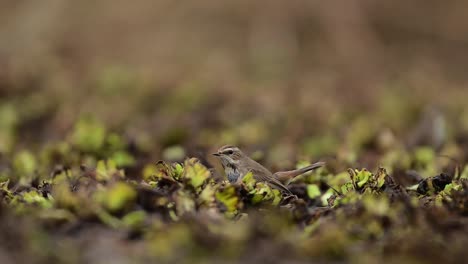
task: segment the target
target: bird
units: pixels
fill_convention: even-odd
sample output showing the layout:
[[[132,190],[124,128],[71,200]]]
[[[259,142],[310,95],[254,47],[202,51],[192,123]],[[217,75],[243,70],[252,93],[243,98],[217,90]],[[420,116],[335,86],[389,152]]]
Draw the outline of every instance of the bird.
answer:
[[[220,160],[229,182],[234,183],[240,183],[245,175],[250,172],[252,173],[255,180],[261,182],[265,182],[270,186],[288,194],[292,192],[282,183],[302,174],[325,165],[325,162],[318,162],[303,168],[294,170],[272,173],[266,168],[243,153],[237,146],[227,145],[220,148],[217,152],[212,154]]]

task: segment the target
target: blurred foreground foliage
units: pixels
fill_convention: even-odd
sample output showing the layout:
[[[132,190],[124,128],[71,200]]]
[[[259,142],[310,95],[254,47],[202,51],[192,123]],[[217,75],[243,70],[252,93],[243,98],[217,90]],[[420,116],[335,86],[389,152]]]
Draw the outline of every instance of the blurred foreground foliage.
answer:
[[[467,186],[468,176],[467,37],[466,14],[468,2],[427,0],[422,5],[403,0],[377,4],[373,1],[196,1],[146,0],[105,2],[71,1],[0,1],[0,250],[0,263],[279,263],[464,263],[468,257]],[[328,162],[326,167],[290,181],[289,188],[298,197],[284,197],[277,191],[247,175],[239,186],[227,183],[218,163],[208,155],[224,144],[234,144],[273,171],[302,167],[320,159]]]
[[[4,256],[6,260],[29,260],[33,255],[38,263],[54,261],[66,263],[99,262],[104,251],[110,259],[118,257],[129,263],[157,260],[165,262],[239,261],[252,262],[321,260],[319,261],[350,261],[375,263],[387,260],[436,262],[441,261],[458,262],[466,256],[468,203],[468,167],[462,168],[453,162],[445,163],[431,147],[418,147],[411,151],[395,146],[379,155],[382,166],[374,171],[363,168],[346,168],[350,161],[349,155],[340,156],[323,168],[293,180],[288,186],[297,197],[283,197],[280,192],[261,182],[255,182],[251,174],[246,175],[241,185],[232,185],[216,174],[197,158],[183,158],[185,150],[179,146],[171,150],[180,162],[146,160],[141,158],[142,151],[133,149],[129,140],[117,133],[110,132],[101,122],[86,117],[76,123],[66,140],[48,144],[36,150],[22,150],[11,154],[12,159],[2,161],[0,188],[0,214],[1,250],[14,249]],[[92,248],[100,252],[97,256],[81,254],[81,250]],[[307,165],[308,161],[299,161],[297,167]],[[356,154],[363,150],[353,149]]]

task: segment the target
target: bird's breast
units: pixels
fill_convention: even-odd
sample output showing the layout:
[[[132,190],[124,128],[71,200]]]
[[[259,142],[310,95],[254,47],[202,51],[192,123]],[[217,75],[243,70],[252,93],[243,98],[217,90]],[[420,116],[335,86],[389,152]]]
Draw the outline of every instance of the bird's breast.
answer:
[[[232,183],[237,182],[237,181],[240,176],[240,172],[234,168],[230,167],[226,167],[225,170],[226,175],[229,181],[230,182]]]

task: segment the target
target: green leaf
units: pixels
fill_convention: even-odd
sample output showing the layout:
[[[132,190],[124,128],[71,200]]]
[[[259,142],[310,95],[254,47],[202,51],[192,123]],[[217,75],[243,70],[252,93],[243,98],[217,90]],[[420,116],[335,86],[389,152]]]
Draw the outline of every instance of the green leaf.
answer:
[[[109,189],[104,191],[104,196],[102,202],[105,208],[112,212],[117,212],[123,210],[128,207],[134,203],[137,197],[137,193],[134,188],[127,184],[123,182],[118,182]]]
[[[307,193],[309,198],[312,199],[313,199],[321,195],[321,192],[319,188],[316,184],[308,184],[307,187]]]
[[[175,179],[176,178],[180,178],[183,172],[184,172],[184,168],[181,164],[177,163],[176,162],[173,166],[173,171]]]
[[[87,152],[99,152],[104,145],[106,136],[106,131],[105,127],[101,123],[96,120],[92,118],[81,118],[76,124],[71,135],[71,141],[81,150]]]
[[[142,226],[145,221],[147,215],[144,210],[139,210],[137,211],[131,212],[125,215],[122,219],[123,224],[128,228],[134,229],[139,228]]]
[[[415,191],[417,191],[419,184],[416,184],[406,187],[406,190]]]
[[[176,194],[176,204],[175,202],[176,207],[176,211],[178,216],[181,216],[187,213],[193,213],[195,210],[195,206],[196,206],[195,202],[189,194],[189,193],[182,191],[184,190],[178,190]]]
[[[126,148],[127,144],[121,136],[115,133],[112,133],[107,136],[107,142],[111,151],[118,151],[123,150]]]
[[[113,176],[124,177],[124,173],[123,170],[118,170],[117,167],[116,162],[111,159],[109,159],[105,161],[102,160],[98,161],[96,169],[96,179],[100,181],[109,181]]]
[[[359,171],[356,176],[357,176],[357,186],[360,188],[362,188],[369,180],[372,175],[373,174],[365,169],[364,169],[360,171]]]
[[[76,218],[70,211],[63,209],[55,209],[51,208],[49,209],[41,210],[38,215],[40,219],[47,222],[56,224],[61,223],[72,222],[76,220]]]
[[[157,172],[157,166],[154,164],[148,164],[143,168],[142,172],[143,180],[148,182],[151,181],[155,180]]]
[[[219,188],[215,194],[216,199],[225,206],[223,208],[226,213],[232,213],[237,212],[237,211],[239,204],[239,198],[236,194],[236,190],[234,186],[228,186],[224,188]]]
[[[261,193],[257,192],[254,192],[252,198],[250,199],[251,203],[255,205],[256,204],[258,204],[262,202],[264,197]]]
[[[248,172],[242,179],[243,184],[244,182],[244,186],[245,186],[247,191],[252,191],[255,187],[256,183],[256,180],[254,179],[253,174],[252,172]]]
[[[209,178],[211,174],[209,170],[207,168],[197,161],[190,160],[186,160],[185,164],[183,177],[189,180],[189,184],[195,188],[199,187]]]
[[[273,189],[272,192],[274,196],[272,203],[273,206],[277,206],[281,202],[282,198],[281,192],[279,190],[275,189]]]
[[[29,176],[33,174],[37,168],[37,162],[35,157],[31,152],[24,150],[23,150],[16,155],[14,159],[13,164],[15,171],[21,176]]]
[[[349,192],[354,190],[354,186],[353,186],[352,182],[348,182],[341,186],[341,191],[344,195],[345,194]]]
[[[311,156],[319,156],[325,154],[330,153],[334,151],[338,145],[338,142],[335,136],[328,134],[324,134],[326,135],[306,139],[304,143],[302,144],[304,152],[305,153]]]
[[[178,176],[177,178],[173,170],[172,166],[171,166],[165,162],[161,161],[160,161],[156,163],[155,167],[154,165],[155,173],[153,176],[154,177],[150,177],[151,180],[157,180],[165,177],[172,178],[178,180],[179,178]]]
[[[269,197],[267,197],[271,191],[271,189],[267,185],[262,182],[258,182],[260,183],[256,183],[255,188],[248,193],[252,195],[251,199],[251,203],[255,205],[264,201],[267,201]]]
[[[461,180],[468,180],[468,165],[466,165],[463,170],[459,178]]]
[[[363,203],[367,210],[373,214],[379,216],[387,216],[390,209],[390,204],[388,199],[387,196],[364,195],[363,199]]]
[[[203,204],[209,205],[213,203],[215,200],[215,188],[211,185],[208,184],[201,192],[199,196],[200,203]]]
[[[328,204],[328,199],[335,194],[335,191],[331,189],[328,189],[321,197],[322,204],[323,206],[327,206]]]
[[[135,163],[136,162],[134,157],[127,152],[125,151],[117,151],[112,154],[111,159],[112,160],[115,162],[116,166],[121,167],[126,167],[134,165]]]
[[[355,189],[362,189],[363,186],[368,182],[372,175],[373,174],[366,169],[359,170],[355,169],[348,169],[348,172],[352,181],[352,183]]]
[[[52,205],[51,201],[44,197],[43,196],[43,195],[34,190],[32,191],[30,191],[23,194],[23,200],[28,204],[37,204],[44,208],[50,208],[53,206]]]
[[[177,145],[166,148],[163,152],[162,155],[165,160],[176,161],[183,160],[185,157],[185,151],[182,146]]]
[[[0,183],[0,195],[1,197],[5,197],[9,199],[13,198],[14,196],[12,192],[8,189],[8,184],[9,186],[10,179],[9,179],[5,181]]]
[[[102,223],[116,229],[122,227],[122,222],[117,218],[113,216],[103,209],[99,207],[99,208],[96,209],[96,215]]]
[[[387,177],[387,173],[385,169],[383,168],[379,168],[378,172],[374,176],[374,183],[376,188],[380,189],[385,183],[385,178]]]
[[[267,184],[263,182],[256,182],[251,176],[251,172],[245,176],[247,176],[247,180],[244,179],[247,185],[247,191],[250,188],[249,194],[251,195],[250,202],[255,205],[261,203],[270,203],[273,205],[278,205],[282,198],[280,191],[273,189]],[[254,186],[250,185],[254,184]]]
[[[418,147],[414,152],[414,156],[416,161],[420,163],[425,165],[433,162],[435,158],[435,154],[436,155],[433,149],[429,147]]]
[[[80,200],[77,196],[76,193],[71,192],[68,182],[66,179],[62,178],[62,179],[58,181],[54,184],[52,192],[52,196],[54,200],[55,207],[69,209],[69,210],[78,211],[83,209],[83,207],[80,207]]]

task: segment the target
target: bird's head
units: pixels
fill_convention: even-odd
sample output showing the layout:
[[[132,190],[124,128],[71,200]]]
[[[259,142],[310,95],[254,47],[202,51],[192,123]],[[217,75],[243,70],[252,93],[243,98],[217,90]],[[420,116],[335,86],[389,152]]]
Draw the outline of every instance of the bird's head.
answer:
[[[217,157],[218,157],[223,165],[224,166],[237,166],[244,155],[242,151],[237,147],[229,145],[227,145],[222,147],[215,153],[212,154]]]

